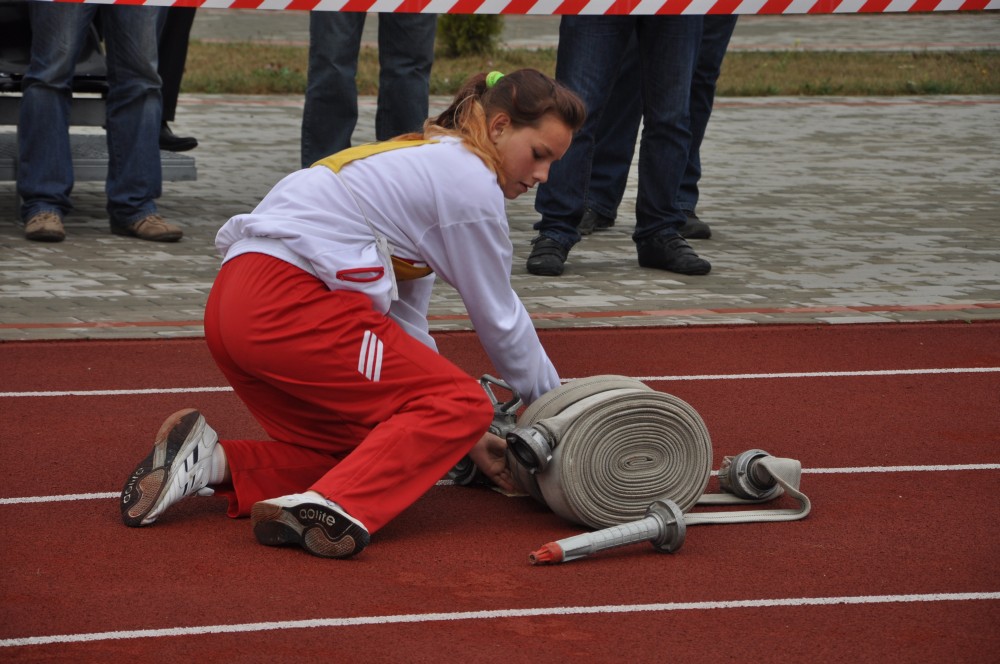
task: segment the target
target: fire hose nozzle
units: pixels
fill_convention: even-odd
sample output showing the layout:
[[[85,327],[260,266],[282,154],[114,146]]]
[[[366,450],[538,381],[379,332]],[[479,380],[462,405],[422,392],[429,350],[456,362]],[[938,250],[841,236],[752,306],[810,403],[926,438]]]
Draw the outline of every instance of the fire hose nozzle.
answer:
[[[563,552],[558,543],[552,542],[542,546],[540,549],[529,554],[529,561],[533,564],[560,563],[563,559]]]
[[[653,501],[647,510],[645,517],[641,520],[567,538],[546,544],[538,550],[529,554],[529,562],[534,565],[541,564],[566,562],[587,556],[600,551],[649,540],[657,552],[673,553],[682,545],[686,535],[686,525],[683,512],[674,502],[667,499]]]

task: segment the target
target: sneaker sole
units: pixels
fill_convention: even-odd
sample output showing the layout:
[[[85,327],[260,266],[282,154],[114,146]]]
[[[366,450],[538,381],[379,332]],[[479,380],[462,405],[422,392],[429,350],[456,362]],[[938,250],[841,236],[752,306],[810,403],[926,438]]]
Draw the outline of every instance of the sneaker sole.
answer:
[[[290,507],[284,507],[263,501],[255,504],[251,511],[254,535],[260,543],[269,546],[281,546],[298,545],[312,555],[325,558],[346,558],[357,554],[369,544],[370,536],[366,531],[345,517],[333,513],[324,506],[314,503],[303,503]],[[338,520],[348,521],[347,526],[332,533],[327,529],[338,525]]]
[[[173,462],[179,456],[184,459],[196,447],[205,424],[201,413],[194,409],[185,409],[175,413],[166,419],[158,432],[151,452],[134,470],[122,490],[120,507],[123,523],[131,528],[146,525],[143,521],[150,512],[154,509],[164,492]]]

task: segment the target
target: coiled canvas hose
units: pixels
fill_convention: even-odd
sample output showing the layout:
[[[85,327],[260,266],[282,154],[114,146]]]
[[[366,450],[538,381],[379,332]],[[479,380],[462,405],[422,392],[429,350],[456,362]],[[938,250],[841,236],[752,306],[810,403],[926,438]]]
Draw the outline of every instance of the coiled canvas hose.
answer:
[[[611,374],[575,380],[543,395],[520,416],[513,437],[508,435],[508,462],[517,486],[567,520],[593,528],[606,528],[644,519],[652,501],[672,501],[684,514],[686,524],[798,520],[807,515],[811,507],[808,498],[798,490],[801,467],[797,460],[776,458],[758,449],[725,458],[718,474],[723,494],[704,494],[711,474],[712,446],[706,426],[692,406],[672,395],[656,391],[636,379]],[[797,509],[687,513],[696,505],[754,505],[772,500],[786,492],[800,503]],[[551,456],[539,462],[543,450]]]
[[[518,429],[532,428],[546,437],[552,449],[550,471],[533,473],[512,454],[509,460],[517,485],[565,519],[593,528],[602,528],[642,518],[653,498],[668,498],[685,511],[693,507],[705,491],[711,472],[712,448],[707,428],[698,413],[682,399],[654,390],[634,378],[604,375],[575,380],[545,394],[530,406],[518,420]]]

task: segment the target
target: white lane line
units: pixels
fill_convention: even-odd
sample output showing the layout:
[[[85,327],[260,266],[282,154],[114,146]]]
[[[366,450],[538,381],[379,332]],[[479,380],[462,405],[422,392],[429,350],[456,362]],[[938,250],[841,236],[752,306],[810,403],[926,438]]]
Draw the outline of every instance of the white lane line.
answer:
[[[217,387],[156,388],[138,389],[94,390],[39,391],[11,392],[0,392],[0,398],[33,397],[95,396],[147,395],[199,393],[210,392],[231,392],[232,388],[228,386],[221,386]]]
[[[559,616],[683,611],[690,610],[751,609],[777,607],[801,607],[929,602],[992,601],[1000,600],[1000,592],[967,592],[923,594],[756,599],[720,601],[531,608],[353,617],[210,625],[201,626],[24,637],[0,640],[0,647],[14,647],[146,638],[154,638],[229,633],[242,633],[309,628],[331,628],[370,625],[385,625],[452,621],[489,620],[546,616]]]
[[[769,379],[859,377],[955,374],[1000,373],[1000,367],[962,367],[960,368],[938,368],[916,369],[840,371],[727,374],[636,376],[635,379],[647,382]],[[0,398],[51,397],[78,396],[109,396],[175,394],[213,392],[229,392],[233,389],[228,386],[205,386],[203,387],[90,390],[33,391],[0,392]],[[561,381],[568,382],[576,379],[568,378]]]
[[[640,376],[635,379],[642,381],[688,381],[721,380],[774,379],[806,378],[845,377],[866,377],[889,376],[922,375],[979,373],[995,373],[1000,372],[1000,367],[973,367],[969,368],[940,368],[918,369],[880,370],[806,372],[753,373],[745,374],[717,374],[670,376]]]
[[[879,473],[922,472],[956,472],[967,471],[1000,470],[1000,463],[983,463],[977,464],[882,466],[830,468],[802,468],[802,474],[856,474]],[[69,502],[83,500],[93,500],[116,499],[121,495],[117,492],[103,492],[99,493],[65,494],[59,495],[0,498],[0,505],[27,504],[57,502]],[[437,486],[454,486],[454,482],[450,480],[441,480],[436,483]],[[716,474],[717,470],[711,473]]]
[[[84,500],[107,499],[118,498],[121,494],[117,492],[106,492],[102,493],[64,494],[63,495],[37,496],[10,498],[0,498],[0,505],[13,504],[24,504],[58,502],[68,502]]]
[[[802,469],[803,474],[849,474],[872,473],[915,472],[942,472],[977,470],[1000,470],[1000,463],[985,463],[980,464],[933,465],[917,466],[910,465],[900,466],[856,467]]]

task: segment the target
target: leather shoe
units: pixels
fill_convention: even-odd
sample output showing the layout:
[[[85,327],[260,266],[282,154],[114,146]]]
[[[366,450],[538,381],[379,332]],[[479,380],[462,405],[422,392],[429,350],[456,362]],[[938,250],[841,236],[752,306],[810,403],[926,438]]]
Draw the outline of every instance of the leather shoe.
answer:
[[[684,238],[675,234],[668,235],[659,234],[637,244],[638,256],[638,262],[641,267],[654,268],[687,275],[703,275],[709,273],[711,269],[711,264],[697,255]]]
[[[195,148],[198,144],[197,138],[189,137],[180,137],[175,135],[169,127],[167,123],[162,122],[159,138],[159,147],[163,150],[175,152],[184,152]]]
[[[578,232],[582,235],[588,235],[597,230],[604,230],[614,226],[615,220],[604,216],[591,209],[587,209],[582,216],[578,225]]]
[[[565,262],[569,251],[555,240],[545,236],[538,236],[532,242],[533,247],[526,265],[528,272],[534,275],[545,276],[560,276],[563,272]]]
[[[55,211],[44,211],[36,214],[29,218],[25,225],[25,238],[32,241],[49,242],[59,242],[64,240],[65,236],[65,231],[63,226],[61,217]]]
[[[183,232],[180,228],[167,222],[158,214],[150,214],[126,227],[112,226],[111,230],[113,234],[125,236],[136,237],[145,240],[161,242],[175,242],[181,239]]]
[[[701,220],[694,211],[685,211],[686,221],[680,229],[679,234],[683,237],[689,239],[710,239],[712,234],[709,225]]]

